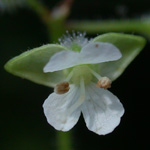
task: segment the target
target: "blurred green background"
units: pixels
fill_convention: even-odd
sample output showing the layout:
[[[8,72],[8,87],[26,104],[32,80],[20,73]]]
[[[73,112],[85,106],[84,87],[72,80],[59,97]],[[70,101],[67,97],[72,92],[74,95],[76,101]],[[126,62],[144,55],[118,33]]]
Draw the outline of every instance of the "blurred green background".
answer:
[[[47,122],[43,112],[42,105],[44,101],[53,90],[53,89],[32,83],[32,82],[16,77],[6,72],[3,68],[4,64],[10,59],[19,54],[27,50],[49,43],[49,36],[46,28],[43,22],[41,21],[36,13],[27,7],[20,7],[16,9],[4,11],[1,7],[0,14],[0,62],[1,70],[0,74],[1,78],[0,111],[0,150],[53,150],[57,149],[56,132]],[[71,131],[72,132],[73,150],[79,150],[84,149],[89,150],[93,149],[108,150],[117,150],[138,149],[147,150],[149,145],[149,129],[150,125],[149,110],[149,78],[150,74],[149,65],[150,43],[148,41],[146,46],[142,52],[127,69],[123,75],[113,83],[111,90],[115,95],[117,95],[123,104],[126,110],[120,125],[116,128],[114,132],[105,136],[99,136],[89,131],[86,127],[83,118],[81,117],[78,123]],[[75,0],[72,7],[70,14],[67,20],[92,20],[115,19],[126,19],[139,18],[143,15],[147,15],[150,12],[149,1],[145,0],[125,0],[127,1],[119,0],[118,1],[112,0]],[[43,0],[43,3],[50,9],[60,1],[57,0]],[[87,34],[87,36],[92,37],[97,36],[94,34]],[[134,30],[128,33],[135,34]],[[97,34],[101,34],[104,32],[99,32]]]

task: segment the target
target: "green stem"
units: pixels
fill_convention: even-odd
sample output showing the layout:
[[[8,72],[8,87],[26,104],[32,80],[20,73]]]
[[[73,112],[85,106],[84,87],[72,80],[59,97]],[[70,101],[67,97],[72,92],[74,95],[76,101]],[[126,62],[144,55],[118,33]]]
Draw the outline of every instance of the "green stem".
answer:
[[[36,12],[39,16],[45,23],[49,22],[50,16],[50,11],[40,2],[36,0],[27,0],[27,2],[30,8]]]
[[[51,42],[57,42],[58,39],[65,31],[64,23],[65,17],[63,16],[58,19],[52,18],[51,16],[51,12],[40,2],[36,0],[27,0],[28,4],[32,10],[36,12],[41,19],[43,21],[47,28],[49,38]]]
[[[57,147],[58,145],[57,150],[72,150],[72,143],[71,140],[72,142],[71,133],[69,130],[69,132],[65,132],[57,131]]]
[[[49,30],[50,26],[50,23],[51,19],[50,12],[42,3],[36,0],[27,0],[29,6],[40,18],[46,26],[47,28],[49,39],[51,37],[50,34],[50,28]]]
[[[58,38],[60,38],[65,32],[64,22],[63,24],[64,21],[62,20],[51,20],[51,23],[50,21],[48,25],[47,28],[48,26],[48,31],[50,36],[51,42],[54,42],[52,43],[57,42],[58,42]]]
[[[150,19],[142,19],[144,20],[137,19],[134,19],[130,20],[110,20],[92,21],[71,21],[67,23],[67,26],[69,30],[86,31],[88,33],[93,34],[103,32],[133,32],[145,34],[150,34]]]

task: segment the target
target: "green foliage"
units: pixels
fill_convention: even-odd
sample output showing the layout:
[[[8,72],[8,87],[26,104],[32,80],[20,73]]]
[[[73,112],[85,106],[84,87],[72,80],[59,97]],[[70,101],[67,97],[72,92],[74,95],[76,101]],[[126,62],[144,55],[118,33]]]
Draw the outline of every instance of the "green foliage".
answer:
[[[62,71],[58,71],[50,73],[44,73],[43,70],[44,67],[49,60],[51,56],[60,51],[66,49],[66,48],[60,45],[52,44],[48,44],[31,50],[23,53],[20,55],[12,59],[5,65],[5,69],[9,72],[15,75],[32,81],[36,83],[48,86],[53,87],[58,83],[63,81],[65,77],[64,72]],[[108,42],[113,44],[120,49],[121,53],[122,53],[122,57],[120,60],[109,62],[107,62],[99,64],[97,69],[100,70],[100,75],[102,76],[106,76],[113,80],[114,80],[120,76],[128,65],[130,64],[133,59],[137,56],[144,46],[146,42],[144,38],[137,36],[125,34],[113,33],[106,33],[108,34],[104,34],[97,37],[92,41],[97,42],[95,41],[104,42]]]
[[[108,62],[102,63],[99,65],[100,73],[102,76],[106,76],[113,80],[114,80],[120,76],[126,68],[139,53],[143,48],[145,45],[146,41],[143,37],[131,35],[118,33],[108,33],[101,35],[95,38],[93,41],[106,42],[112,43],[113,44],[120,49],[121,53],[122,53],[122,57],[120,60],[112,62]]]
[[[42,46],[38,48],[37,48],[27,51],[16,57],[15,57],[9,61],[7,63],[4,67],[6,70],[14,75],[30,80],[36,83],[52,87],[58,82],[60,82],[64,79],[64,75],[61,70],[53,73],[45,73],[43,72],[43,68],[53,54],[60,51],[65,49],[63,46],[54,44],[49,44],[47,45]]]

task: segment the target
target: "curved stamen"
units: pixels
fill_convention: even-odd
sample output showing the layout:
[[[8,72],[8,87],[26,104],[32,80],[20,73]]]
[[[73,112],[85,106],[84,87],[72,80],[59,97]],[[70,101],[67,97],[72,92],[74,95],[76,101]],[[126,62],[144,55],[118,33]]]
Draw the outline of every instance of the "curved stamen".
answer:
[[[94,76],[99,80],[102,78],[100,75],[91,69],[89,67],[89,69]]]
[[[57,94],[64,94],[68,92],[70,88],[69,86],[69,82],[73,75],[73,71],[71,72],[70,72],[66,79],[65,78],[64,82],[62,82],[56,85],[54,89],[54,92]]]
[[[99,80],[98,81],[96,85],[98,87],[106,89],[110,88],[111,86],[112,81],[107,77],[103,77]]]
[[[89,69],[94,76],[98,79],[98,81],[96,85],[98,87],[102,88],[107,89],[111,87],[111,83],[112,83],[110,79],[107,77],[102,77],[97,73],[91,69],[89,67]]]
[[[73,75],[73,71],[71,71],[65,80],[67,82],[69,82]]]

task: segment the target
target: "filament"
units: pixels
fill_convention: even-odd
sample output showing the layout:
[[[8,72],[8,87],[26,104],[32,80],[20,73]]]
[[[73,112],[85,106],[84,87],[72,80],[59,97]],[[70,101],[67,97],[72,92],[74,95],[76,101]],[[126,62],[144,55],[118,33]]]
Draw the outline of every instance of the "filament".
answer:
[[[102,78],[100,75],[91,69],[89,68],[92,74],[99,80]]]
[[[71,71],[65,80],[67,82],[69,82],[73,75],[73,71]]]

